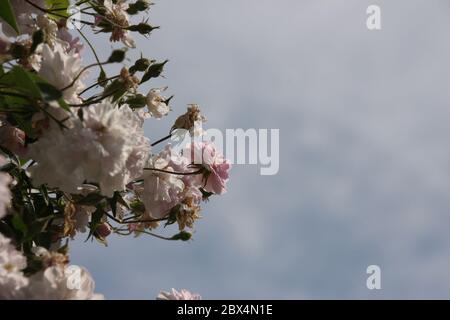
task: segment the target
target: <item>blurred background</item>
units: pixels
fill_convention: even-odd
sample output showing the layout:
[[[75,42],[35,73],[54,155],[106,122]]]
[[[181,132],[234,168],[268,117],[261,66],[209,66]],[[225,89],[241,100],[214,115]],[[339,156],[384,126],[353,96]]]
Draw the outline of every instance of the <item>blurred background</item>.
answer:
[[[154,141],[166,134],[174,119],[183,112],[188,103],[199,103],[208,118],[207,128],[280,128],[280,172],[274,176],[261,176],[256,165],[234,165],[226,196],[215,197],[204,209],[191,243],[164,241],[148,237],[111,237],[107,248],[96,242],[84,243],[85,235],[77,238],[72,249],[72,263],[86,266],[93,274],[98,291],[110,299],[154,299],[160,289],[183,288],[200,293],[205,299],[402,298],[450,298],[450,95],[450,2],[446,0],[423,1],[419,0],[245,0],[158,0],[150,12],[150,23],[162,26],[147,40],[137,35],[138,47],[148,57],[171,60],[165,70],[166,79],[153,82],[151,86],[169,85],[168,94],[174,94],[172,115],[160,121],[149,119],[146,125],[146,134]],[[381,6],[382,31],[369,31],[366,27],[366,9],[371,3]],[[367,290],[366,285],[366,267],[373,264],[380,265],[382,290]],[[96,46],[104,46],[106,58],[112,47],[106,40]]]

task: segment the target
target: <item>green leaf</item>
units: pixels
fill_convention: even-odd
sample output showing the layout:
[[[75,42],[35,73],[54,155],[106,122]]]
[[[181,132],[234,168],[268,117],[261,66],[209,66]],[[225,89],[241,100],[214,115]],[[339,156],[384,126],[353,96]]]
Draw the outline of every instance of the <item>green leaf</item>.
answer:
[[[11,219],[12,225],[12,226],[17,230],[21,232],[24,237],[27,233],[28,229],[22,218],[18,215],[16,214],[12,216],[12,221]]]
[[[101,222],[103,217],[105,213],[103,209],[99,207],[98,206],[96,210],[91,216],[91,220],[89,224],[89,228],[90,228],[89,234],[86,240],[86,241],[90,239],[94,234],[96,229]]]
[[[0,3],[0,17],[6,22],[18,33],[19,33],[19,28],[17,24],[14,12],[9,0],[1,0]]]
[[[142,201],[136,199],[130,203],[130,207],[134,213],[141,215],[145,213],[145,207]]]
[[[117,79],[116,79],[107,86],[106,87],[103,93],[103,96],[108,96],[118,91],[120,91],[124,89],[124,86],[122,82]]]
[[[13,76],[15,81],[15,85],[17,85],[24,89],[32,95],[32,97],[39,98],[41,98],[41,94],[40,89],[36,84],[32,77],[30,73],[21,67],[17,66],[14,66],[12,70],[10,72],[12,76]]]
[[[137,60],[136,60],[134,65],[128,69],[132,73],[139,71],[143,72],[147,70],[147,69],[151,64],[152,63],[149,59],[145,58],[141,58]]]
[[[27,120],[22,118],[17,115],[13,115],[14,119],[17,123],[20,129],[22,129],[29,137],[33,138],[35,137],[35,133],[30,121]]]
[[[166,227],[175,223],[176,221],[177,223],[177,216],[180,211],[181,205],[179,204],[175,206],[169,211],[167,222],[166,220],[165,227]]]
[[[30,75],[37,85],[41,91],[41,95],[44,100],[48,102],[57,100],[59,104],[60,107],[69,112],[71,112],[69,105],[67,104],[63,98],[63,95],[61,91],[36,74],[31,74],[30,72]]]
[[[105,213],[101,208],[97,208],[95,212],[92,214],[91,223],[90,221],[91,227],[97,227],[98,224],[100,224],[103,217]]]
[[[112,212],[114,217],[116,217],[117,211],[117,205],[118,203],[129,209],[129,207],[125,200],[123,198],[119,191],[115,191],[113,197],[108,199],[111,209]]]
[[[149,35],[153,30],[158,29],[160,28],[158,26],[154,27],[144,22],[142,22],[137,25],[133,25],[128,27],[127,30],[135,32],[138,32],[143,35]]]
[[[63,95],[61,91],[49,83],[41,82],[37,84],[42,94],[43,99],[47,102],[49,102],[61,99]]]
[[[51,15],[50,13],[50,17],[52,17],[56,19],[61,19],[61,15],[66,17],[70,16],[69,15],[68,9],[70,5],[70,0],[45,0],[46,8],[55,12],[58,15]]]
[[[40,188],[42,195],[43,198],[46,205],[49,206],[50,200],[48,193],[48,189],[47,189],[46,185],[42,185]]]
[[[58,100],[59,106],[65,110],[69,112],[71,112],[69,105],[67,104],[63,98],[62,98]]]
[[[117,79],[118,80],[115,80],[110,84],[106,87],[103,93],[103,97],[112,96],[112,101],[114,102],[121,98],[127,91],[127,90],[124,85],[123,82]]]
[[[125,102],[126,103],[132,108],[142,108],[146,106],[147,100],[145,96],[141,94],[137,94],[133,96],[128,98]]]
[[[106,78],[107,80],[107,77],[105,71],[102,69],[97,80],[97,82],[98,82],[100,86],[105,87],[106,87],[107,83]]]

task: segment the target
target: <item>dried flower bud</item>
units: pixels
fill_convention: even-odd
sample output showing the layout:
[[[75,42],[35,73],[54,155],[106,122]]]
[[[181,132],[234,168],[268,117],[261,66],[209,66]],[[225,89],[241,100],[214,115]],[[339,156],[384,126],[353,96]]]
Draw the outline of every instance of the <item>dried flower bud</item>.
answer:
[[[128,69],[124,67],[124,68],[121,69],[120,76],[120,80],[124,85],[125,89],[128,91],[134,91],[138,88],[140,80],[135,76],[131,75]]]
[[[199,106],[195,104],[191,104],[187,109],[187,112],[179,117],[177,119],[171,129],[171,131],[178,129],[192,130],[194,127],[195,122],[204,122],[206,121],[206,117],[204,117],[201,113]]]
[[[179,230],[181,231],[188,227],[192,229],[194,226],[194,222],[201,217],[199,213],[201,209],[197,202],[195,201],[193,197],[187,197],[183,202],[183,204],[181,205],[176,217],[179,226]]]

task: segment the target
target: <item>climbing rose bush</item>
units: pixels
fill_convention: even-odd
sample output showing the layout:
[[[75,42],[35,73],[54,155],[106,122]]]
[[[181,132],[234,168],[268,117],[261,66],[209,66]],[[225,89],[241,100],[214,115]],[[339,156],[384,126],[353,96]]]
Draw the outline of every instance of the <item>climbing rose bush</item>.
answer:
[[[47,0],[2,0],[0,17],[0,299],[104,299],[103,295],[96,293],[94,280],[86,268],[69,264],[70,243],[77,234],[84,234],[87,239],[106,244],[110,235],[147,235],[171,241],[189,241],[196,221],[200,218],[201,204],[213,196],[225,193],[231,165],[210,141],[204,141],[198,125],[206,120],[197,105],[191,105],[168,128],[167,135],[162,137],[144,135],[144,123],[161,120],[173,110],[169,104],[173,96],[167,97],[168,88],[153,87],[147,92],[142,92],[141,85],[160,77],[167,62],[141,56],[135,61],[127,57],[137,45],[134,36],[147,37],[159,27],[148,24],[152,3],[148,0],[93,0],[89,1]],[[174,300],[197,300],[201,297],[186,290],[162,291],[156,298]],[[96,52],[96,45],[102,40],[115,44],[111,52]],[[189,142],[181,147],[170,143],[171,138],[185,135]],[[173,225],[173,236],[161,235],[159,229]],[[107,35],[94,41],[84,32],[90,28],[90,33]]]

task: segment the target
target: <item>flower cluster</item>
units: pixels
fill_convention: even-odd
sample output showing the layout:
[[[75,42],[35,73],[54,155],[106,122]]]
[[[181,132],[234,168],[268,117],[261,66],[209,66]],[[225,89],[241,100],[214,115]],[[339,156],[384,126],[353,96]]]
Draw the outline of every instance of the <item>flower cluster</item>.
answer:
[[[0,183],[0,299],[103,299],[102,295],[96,294],[93,278],[85,268],[69,264],[69,243],[77,234],[86,233],[88,238],[105,244],[110,234],[125,235],[147,234],[160,239],[186,241],[191,239],[196,220],[200,218],[201,204],[212,196],[225,193],[231,165],[211,142],[192,140],[180,150],[169,143],[158,150],[159,145],[171,139],[177,131],[184,130],[191,139],[199,136],[194,123],[206,121],[198,106],[192,105],[169,128],[167,136],[160,139],[144,135],[144,122],[162,118],[172,111],[171,98],[163,95],[167,88],[152,88],[145,94],[139,93],[140,85],[162,75],[167,62],[141,57],[130,65],[125,64],[128,49],[137,47],[132,33],[148,37],[156,27],[143,20],[135,24],[135,18],[146,14],[152,4],[149,0],[95,0],[78,2],[78,15],[73,13],[68,2],[35,0],[3,0],[5,9],[0,12]],[[115,48],[104,58],[78,25],[86,25],[95,33],[107,33],[111,42],[120,42],[127,48]],[[196,300],[201,297],[184,290],[159,294],[158,299]],[[163,236],[156,230],[161,226],[177,225],[174,236]],[[94,61],[88,63],[82,59],[85,46],[93,51]]]

